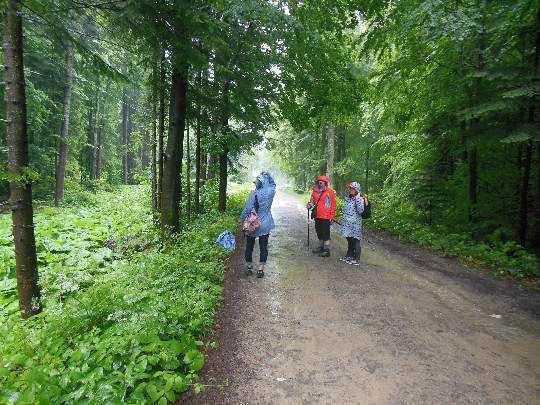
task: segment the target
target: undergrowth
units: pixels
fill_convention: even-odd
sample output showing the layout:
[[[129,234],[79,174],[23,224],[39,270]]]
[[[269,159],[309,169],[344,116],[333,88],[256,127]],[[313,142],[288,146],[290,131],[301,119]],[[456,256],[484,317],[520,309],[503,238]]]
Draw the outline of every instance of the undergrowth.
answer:
[[[364,222],[369,227],[385,230],[397,235],[400,239],[413,242],[421,246],[429,248],[448,256],[456,257],[468,264],[476,266],[489,268],[495,276],[510,276],[519,280],[532,282],[534,286],[540,277],[540,259],[535,255],[528,252],[514,241],[504,241],[495,234],[483,241],[474,240],[468,233],[457,232],[448,226],[438,225],[429,226],[418,221],[412,220],[413,214],[385,205],[384,200],[376,195],[370,196],[374,203],[372,217]]]
[[[227,215],[208,212],[186,226],[179,237],[163,242],[152,225],[149,201],[141,201],[141,196],[150,194],[140,187],[124,187],[115,192],[99,192],[92,203],[82,208],[43,208],[36,214],[36,235],[44,309],[42,313],[26,321],[18,317],[13,256],[7,215],[0,218],[0,370],[0,403],[34,404],[69,403],[165,403],[173,401],[192,385],[198,390],[197,374],[204,364],[204,336],[212,327],[216,305],[221,301],[225,253],[214,241],[223,229],[235,230],[242,200],[231,196]]]

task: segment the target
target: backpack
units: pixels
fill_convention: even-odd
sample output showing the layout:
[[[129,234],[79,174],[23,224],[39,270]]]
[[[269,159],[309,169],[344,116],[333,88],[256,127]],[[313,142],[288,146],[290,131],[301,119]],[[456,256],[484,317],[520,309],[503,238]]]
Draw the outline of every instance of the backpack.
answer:
[[[249,235],[254,233],[261,227],[261,222],[257,212],[259,208],[258,198],[255,193],[255,207],[245,219],[242,225],[242,230],[245,234]]]
[[[362,219],[369,219],[371,216],[371,205],[372,205],[369,201],[367,196],[363,196],[364,202],[364,210],[361,215]]]

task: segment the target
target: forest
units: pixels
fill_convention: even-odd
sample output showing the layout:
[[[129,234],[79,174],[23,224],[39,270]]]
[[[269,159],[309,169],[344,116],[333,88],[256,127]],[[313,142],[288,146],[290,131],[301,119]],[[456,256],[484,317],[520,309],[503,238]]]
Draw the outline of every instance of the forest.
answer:
[[[339,195],[350,181],[357,180],[375,208],[367,227],[387,231],[406,240],[490,271],[493,276],[514,279],[536,289],[540,275],[540,161],[539,92],[540,2],[536,0],[491,1],[487,0],[215,0],[0,0],[3,79],[0,86],[0,244],[0,403],[174,403],[185,390],[203,391],[197,375],[204,365],[204,352],[215,343],[207,340],[222,294],[227,253],[214,242],[223,229],[235,231],[246,193],[230,190],[231,176],[240,181],[249,177],[241,159],[263,144],[277,168],[293,181],[296,193],[308,192],[317,174],[327,174]]]

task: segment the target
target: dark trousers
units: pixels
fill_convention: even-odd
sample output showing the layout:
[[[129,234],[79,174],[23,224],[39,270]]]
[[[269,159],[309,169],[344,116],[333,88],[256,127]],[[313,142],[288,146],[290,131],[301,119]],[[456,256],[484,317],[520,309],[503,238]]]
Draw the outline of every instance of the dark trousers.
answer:
[[[351,257],[357,260],[360,258],[361,253],[361,249],[360,240],[352,237],[347,237],[348,247],[346,256]]]
[[[268,255],[268,246],[269,234],[265,235],[259,236],[259,240],[260,260],[261,263],[266,263]],[[253,258],[253,251],[256,237],[246,236],[246,243],[245,258],[246,262],[251,263]]]
[[[315,228],[317,236],[317,238],[321,241],[329,241],[330,239],[330,221],[331,220],[327,219],[316,218],[315,221]]]

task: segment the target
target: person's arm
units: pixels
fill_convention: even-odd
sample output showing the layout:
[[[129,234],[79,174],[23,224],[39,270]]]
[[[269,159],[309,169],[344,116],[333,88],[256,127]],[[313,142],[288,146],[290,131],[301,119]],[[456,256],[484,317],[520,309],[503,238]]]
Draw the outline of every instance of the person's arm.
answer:
[[[315,200],[314,191],[312,190],[309,202],[307,204],[307,209],[312,209],[315,204]]]
[[[359,215],[361,216],[361,215],[364,211],[365,207],[364,206],[364,198],[358,194],[355,199],[356,209]]]
[[[255,192],[250,192],[250,193],[244,209],[241,215],[240,216],[240,221],[244,221],[254,208],[255,204]]]
[[[337,207],[335,192],[334,190],[330,190],[330,200],[331,204],[330,211],[330,215],[332,220],[335,218]]]

